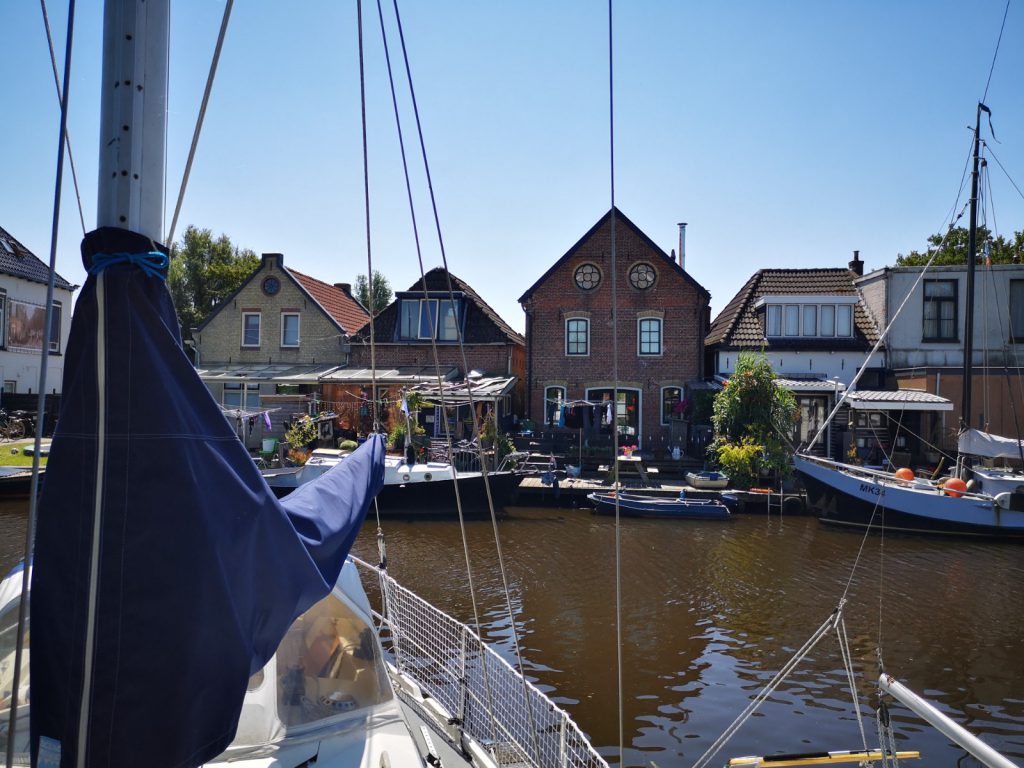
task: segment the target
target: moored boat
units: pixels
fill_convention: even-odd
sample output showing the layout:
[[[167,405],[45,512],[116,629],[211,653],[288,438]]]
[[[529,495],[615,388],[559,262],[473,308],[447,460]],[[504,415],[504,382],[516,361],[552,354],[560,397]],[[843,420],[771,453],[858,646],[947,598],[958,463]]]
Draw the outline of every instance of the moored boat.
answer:
[[[692,472],[686,473],[686,479],[689,485],[696,489],[723,489],[728,487],[729,478],[725,473],[714,471],[702,471],[697,473]]]
[[[622,516],[652,518],[705,519],[719,520],[728,519],[730,515],[728,508],[717,499],[688,499],[681,494],[676,498],[670,498],[624,492],[595,492],[588,494],[587,498],[594,504],[598,513],[615,514],[616,506]]]

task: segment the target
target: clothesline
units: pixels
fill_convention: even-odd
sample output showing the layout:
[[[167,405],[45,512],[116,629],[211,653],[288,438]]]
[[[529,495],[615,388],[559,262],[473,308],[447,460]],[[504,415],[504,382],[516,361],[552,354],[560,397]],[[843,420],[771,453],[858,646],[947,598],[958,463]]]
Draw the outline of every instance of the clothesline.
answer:
[[[282,410],[279,408],[262,409],[251,411],[245,409],[235,408],[228,408],[222,405],[221,409],[225,416],[230,416],[237,419],[253,418]]]

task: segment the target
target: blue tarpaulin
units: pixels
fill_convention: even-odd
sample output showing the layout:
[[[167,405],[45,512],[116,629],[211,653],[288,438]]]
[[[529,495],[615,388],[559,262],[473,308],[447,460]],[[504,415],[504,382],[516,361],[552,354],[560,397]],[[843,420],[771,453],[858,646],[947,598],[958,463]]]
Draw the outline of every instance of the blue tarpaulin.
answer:
[[[383,483],[383,443],[373,437],[337,467],[281,502],[274,498],[246,450],[182,350],[177,321],[165,283],[128,259],[116,258],[111,266],[88,278],[77,301],[65,362],[62,403],[39,508],[31,598],[31,713],[33,753],[66,766],[76,765],[79,749],[85,750],[85,766],[196,766],[221,752],[233,738],[249,676],[269,660],[292,621],[332,588],[372,500]],[[98,255],[167,253],[143,236],[107,227],[88,234],[81,247],[87,269]]]

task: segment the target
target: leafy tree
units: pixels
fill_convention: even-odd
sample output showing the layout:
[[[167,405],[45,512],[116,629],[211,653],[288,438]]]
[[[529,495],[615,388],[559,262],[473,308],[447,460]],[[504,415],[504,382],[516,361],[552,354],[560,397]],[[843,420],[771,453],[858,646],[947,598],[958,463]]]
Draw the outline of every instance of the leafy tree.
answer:
[[[979,226],[977,233],[977,250],[984,255],[985,244],[989,245],[989,257],[994,264],[1007,264],[1013,262],[1014,257],[1020,258],[1024,257],[1024,231],[1015,232],[1012,238],[1008,239],[1001,235],[992,239],[988,230]],[[963,227],[956,227],[944,238],[942,234],[933,234],[928,239],[929,245],[939,249],[934,265],[954,265],[967,263],[967,248],[969,237],[969,230]],[[929,252],[912,251],[908,254],[898,254],[896,266],[922,266],[928,262]]]
[[[191,329],[202,323],[217,304],[236,290],[260,265],[260,259],[252,250],[235,247],[229,238],[223,234],[215,239],[210,230],[189,226],[178,243],[172,245],[168,281],[168,285],[185,340],[191,338]]]
[[[764,354],[740,353],[735,371],[721,392],[715,397],[712,419],[714,435],[710,450],[719,462],[728,464],[737,477],[733,478],[738,484],[751,483],[761,469],[785,475],[789,474],[791,453],[788,442],[797,413],[795,397],[789,390],[775,385],[776,375]]]
[[[371,314],[371,316],[376,316],[386,307],[390,304],[393,294],[390,284],[386,277],[377,270],[373,270],[372,301],[371,309],[371,293],[366,274],[358,274],[356,281],[356,297]]]

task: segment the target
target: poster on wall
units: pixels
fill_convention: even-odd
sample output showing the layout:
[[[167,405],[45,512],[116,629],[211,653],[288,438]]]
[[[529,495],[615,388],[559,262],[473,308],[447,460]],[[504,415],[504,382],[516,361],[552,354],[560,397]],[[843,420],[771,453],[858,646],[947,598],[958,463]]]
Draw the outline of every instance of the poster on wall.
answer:
[[[11,300],[8,303],[8,324],[7,345],[9,349],[42,350],[45,330],[46,314],[43,306]]]

